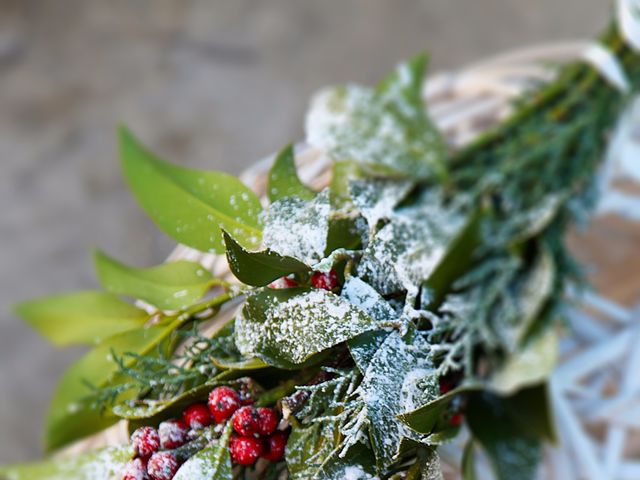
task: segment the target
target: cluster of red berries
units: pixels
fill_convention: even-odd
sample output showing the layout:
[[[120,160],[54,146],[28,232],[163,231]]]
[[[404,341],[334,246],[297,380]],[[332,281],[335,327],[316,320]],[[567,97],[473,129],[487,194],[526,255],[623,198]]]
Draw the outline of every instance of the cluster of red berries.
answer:
[[[340,284],[338,274],[333,268],[329,273],[319,272],[314,272],[310,280],[311,285],[315,288],[333,291],[337,289]],[[293,278],[286,276],[278,279],[269,284],[269,287],[273,289],[284,289],[293,288],[299,286],[298,282]]]
[[[250,405],[243,405],[237,392],[229,387],[219,387],[210,394],[209,405],[212,411],[217,410],[222,422],[230,417],[235,432],[230,442],[230,453],[232,461],[241,465],[252,465],[261,457],[270,461],[280,461],[284,456],[287,439],[287,433],[277,430],[281,418],[274,409],[263,407],[256,408]]]
[[[254,409],[252,399],[227,386],[222,386],[214,389],[209,395],[208,404],[198,403],[190,405],[183,411],[182,420],[173,419],[162,422],[157,429],[147,426],[138,428],[131,436],[131,443],[135,453],[135,458],[127,464],[122,480],[171,480],[175,475],[183,459],[177,450],[198,436],[198,431],[208,427],[213,422],[220,424],[230,419],[236,434],[232,437],[229,448],[232,460],[239,465],[251,465],[260,457],[274,462],[283,459],[287,438],[286,432],[276,431],[281,419],[274,409],[263,407]]]

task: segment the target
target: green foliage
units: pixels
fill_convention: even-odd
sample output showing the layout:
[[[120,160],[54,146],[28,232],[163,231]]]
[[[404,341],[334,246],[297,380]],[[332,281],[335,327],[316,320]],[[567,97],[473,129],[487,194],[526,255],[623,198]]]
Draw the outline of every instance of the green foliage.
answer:
[[[294,258],[281,255],[271,250],[266,250],[258,252],[250,252],[246,250],[228,234],[224,231],[224,239],[226,247],[226,253],[229,266],[234,275],[244,284],[254,286],[264,286],[281,277],[294,273],[306,272],[310,268],[305,264]]]
[[[122,471],[126,462],[132,458],[133,453],[129,445],[119,447],[111,447],[82,454],[74,457],[48,460],[40,463],[0,467],[0,477],[7,480],[90,480],[116,478],[122,475]]]
[[[259,358],[272,365],[287,368],[291,368],[301,364],[316,354],[367,331],[377,329],[377,323],[365,313],[346,300],[328,291],[317,289],[292,288],[285,290],[263,289],[249,296],[241,314],[236,321],[236,343],[241,353],[246,356]]]
[[[145,301],[161,309],[168,310],[178,310],[189,306],[202,297],[210,288],[212,281],[212,274],[197,263],[185,261],[177,261],[146,269],[140,269],[127,266],[97,250],[94,255],[95,264],[98,277],[105,289],[116,294],[128,296]]]
[[[174,477],[175,480],[233,480],[233,475],[230,455],[229,452],[229,441],[231,437],[232,429],[232,425],[229,421],[224,429],[222,434],[213,446],[209,446],[198,452],[184,463],[180,468]]]
[[[238,240],[248,247],[257,247],[260,242],[262,227],[260,221],[261,206],[259,200],[253,192],[233,176],[219,172],[205,172],[172,165],[160,159],[143,147],[128,130],[120,128],[120,153],[123,171],[131,189],[144,210],[164,232],[179,242],[206,252],[210,251],[220,253],[224,251],[222,229],[231,233]]]
[[[94,408],[88,397],[89,393],[88,383],[95,387],[103,387],[114,381],[119,366],[114,360],[114,355],[121,355],[125,352],[134,352],[140,355],[148,354],[170,335],[173,330],[171,327],[156,326],[123,333],[107,339],[97,346],[69,368],[60,381],[52,399],[47,419],[45,442],[47,450],[54,450],[64,446],[73,441],[84,437],[116,422],[116,417]],[[131,365],[134,361],[131,357],[126,363]]]
[[[339,87],[325,91],[314,100],[307,124],[307,134],[310,144],[326,149],[335,161],[356,160],[377,176],[396,176],[420,179],[434,179],[444,180],[447,176],[445,162],[447,148],[443,138],[426,114],[422,97],[422,84],[427,61],[425,56],[419,56],[399,66],[397,70],[375,90],[358,86]]]
[[[282,150],[276,157],[269,174],[267,190],[267,194],[270,201],[274,202],[281,199],[294,196],[304,200],[311,200],[315,197],[316,193],[302,183],[298,177],[294,161],[294,150],[291,144]]]
[[[15,307],[15,312],[31,326],[55,344],[61,346],[76,344],[95,344],[110,336],[139,328],[148,320],[148,314],[144,311],[120,300],[113,294],[96,291],[81,292],[51,296],[21,303]]]

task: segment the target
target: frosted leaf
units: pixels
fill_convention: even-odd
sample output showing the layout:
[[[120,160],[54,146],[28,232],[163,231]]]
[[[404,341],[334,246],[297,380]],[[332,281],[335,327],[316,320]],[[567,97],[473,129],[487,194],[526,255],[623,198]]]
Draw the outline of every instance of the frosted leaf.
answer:
[[[268,248],[282,255],[293,257],[307,264],[313,264],[318,262],[323,258],[326,247],[329,224],[330,207],[328,190],[324,190],[313,201],[305,201],[296,197],[291,197],[276,201],[270,207],[266,214],[263,235],[263,244]]]
[[[363,311],[345,299],[322,289],[306,290],[301,289],[273,290],[268,289],[249,297],[241,314],[236,321],[236,343],[241,353],[247,356],[257,356],[268,363],[287,362],[299,365],[312,355],[365,332],[379,328],[377,322]]]
[[[314,97],[306,122],[307,142],[328,152],[334,161],[354,160],[382,169],[382,173],[394,173],[421,179],[445,176],[444,158],[446,154],[446,146],[442,137],[427,116],[421,96],[421,90],[424,71],[424,59],[418,59],[400,66],[396,74],[377,90],[354,85],[323,90]]]
[[[384,295],[404,290],[417,292],[417,287],[429,278],[443,259],[466,224],[467,218],[453,209],[446,209],[436,204],[413,209],[408,209],[397,212],[390,222],[381,229],[365,249],[356,273]]]
[[[121,478],[125,465],[132,457],[132,451],[130,446],[120,446],[107,448],[82,454],[74,457],[49,460],[39,463],[16,466],[0,467],[0,477],[7,480],[31,480],[37,478],[51,480],[67,480],[71,478],[75,480],[88,480]]]
[[[304,427],[298,425],[294,426],[288,440],[286,448],[286,458],[289,475],[292,480],[307,480],[313,478],[317,478],[316,475],[325,460],[336,452],[336,442],[338,433],[336,422],[323,422],[321,423],[314,423],[308,426]]]
[[[415,434],[398,420],[397,416],[405,411],[405,407],[424,400],[428,396],[437,396],[437,390],[434,382],[424,382],[432,368],[429,358],[429,345],[420,337],[416,337],[412,345],[408,344],[397,332],[393,332],[387,338],[372,360],[366,371],[358,392],[366,406],[370,421],[371,438],[379,469],[383,470],[394,461],[398,453],[398,449],[403,437],[414,438]],[[418,389],[426,390],[426,394],[419,394]]]
[[[372,180],[362,181],[357,180],[350,182],[350,189],[351,197],[358,208],[363,217],[367,220],[370,230],[373,230],[381,219],[391,218],[394,209],[407,195],[415,184],[409,181]]]
[[[317,474],[312,478],[315,480],[381,480],[375,473],[375,469],[373,456],[373,452],[363,444],[356,444],[350,448],[344,455],[335,452],[328,457]]]
[[[197,453],[186,461],[180,468],[174,477],[174,480],[231,480],[233,477],[231,460],[228,445],[232,430],[232,425],[230,421],[226,426],[220,438],[211,446],[205,448]]]
[[[351,277],[345,283],[341,292],[341,296],[347,299],[354,305],[365,312],[374,319],[380,322],[389,321],[395,319],[397,314],[390,304],[371,286],[359,278],[355,277]]]

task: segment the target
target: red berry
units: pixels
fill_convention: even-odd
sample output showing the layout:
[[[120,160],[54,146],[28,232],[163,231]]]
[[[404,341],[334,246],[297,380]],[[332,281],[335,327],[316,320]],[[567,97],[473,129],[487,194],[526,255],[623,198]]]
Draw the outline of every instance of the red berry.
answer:
[[[147,458],[160,449],[160,438],[158,433],[153,427],[140,427],[134,431],[131,437],[131,443],[134,449],[136,455],[143,458]]]
[[[148,475],[154,480],[171,480],[175,475],[179,468],[179,464],[174,454],[170,452],[159,452],[152,455],[147,464]]]
[[[203,429],[211,424],[211,414],[206,404],[201,403],[189,405],[183,412],[183,420],[189,428],[196,430]]]
[[[229,448],[231,457],[234,462],[241,465],[253,465],[263,452],[263,445],[262,440],[254,437],[235,436],[231,439]]]
[[[277,461],[281,460],[284,456],[286,446],[287,442],[287,436],[283,431],[278,431],[264,440],[264,450],[262,454],[262,457],[270,461]]]
[[[268,285],[269,288],[274,289],[285,289],[297,287],[298,283],[294,279],[284,276],[275,280]]]
[[[243,406],[233,414],[232,421],[234,430],[239,434],[243,436],[251,436],[259,432],[259,416],[257,411],[254,407],[248,406]]]
[[[221,423],[231,417],[236,410],[241,407],[241,401],[237,392],[231,388],[226,386],[222,386],[214,389],[209,396],[208,405],[211,412],[216,423]]]
[[[463,420],[463,415],[460,413],[456,413],[451,416],[451,417],[449,422],[451,426],[455,427],[460,426]]]
[[[270,435],[274,433],[279,423],[279,418],[276,412],[270,408],[262,407],[257,409],[258,419],[258,427],[257,432],[262,436],[266,436]]]
[[[338,274],[333,268],[329,273],[319,272],[314,273],[311,279],[311,283],[314,288],[317,288],[331,291],[336,289],[339,285]]]
[[[127,463],[124,470],[122,480],[148,480],[147,468],[143,460],[139,458],[137,458]]]
[[[158,430],[159,434],[161,447],[164,449],[172,449],[177,448],[185,444],[188,438],[188,432],[189,430],[186,424],[180,420],[174,419],[160,423]]]

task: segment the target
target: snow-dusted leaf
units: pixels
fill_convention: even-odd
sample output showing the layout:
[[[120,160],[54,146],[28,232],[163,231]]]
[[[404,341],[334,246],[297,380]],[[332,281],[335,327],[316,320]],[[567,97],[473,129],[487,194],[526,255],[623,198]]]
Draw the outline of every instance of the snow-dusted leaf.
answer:
[[[373,230],[380,220],[390,218],[395,208],[409,193],[415,184],[410,181],[400,181],[376,179],[370,179],[368,180],[355,180],[350,183],[350,191],[351,197],[362,215],[368,221],[369,229]]]
[[[294,420],[286,448],[286,461],[291,480],[308,480],[314,478],[325,459],[337,450],[340,437],[338,426],[335,422],[316,422],[304,427]]]
[[[541,450],[540,439],[521,427],[521,422],[528,422],[532,419],[523,415],[523,419],[519,421],[516,414],[505,404],[505,400],[493,395],[485,393],[470,396],[466,411],[467,421],[473,436],[488,454],[498,480],[511,480],[515,478],[523,480],[533,480],[536,476],[538,465],[541,459]]]
[[[449,250],[455,245],[455,241],[468,222],[468,218],[453,210],[445,209],[436,204],[417,209],[399,212],[378,232],[367,246],[357,269],[357,273],[383,295],[391,294],[403,290],[417,290],[418,286],[428,279],[434,272]]]
[[[376,90],[354,85],[323,90],[315,96],[307,120],[306,128],[308,144],[327,150],[334,161],[355,160],[377,169],[379,173],[420,179],[431,178],[444,179],[448,175],[444,162],[447,150],[442,136],[428,117],[422,98],[422,84],[426,67],[426,57],[420,56],[402,65]]]
[[[375,458],[372,451],[362,444],[358,443],[350,448],[343,456],[336,451],[326,459],[319,470],[313,478],[315,480],[379,480],[379,477],[375,475]]]
[[[267,211],[263,236],[263,243],[267,248],[284,256],[292,257],[310,265],[318,262],[324,257],[329,226],[330,207],[328,190],[324,190],[313,201],[306,201],[296,197],[287,198],[274,202]]]
[[[393,308],[373,287],[357,277],[351,277],[344,284],[340,295],[345,298],[354,305],[362,310],[379,322],[383,322],[393,320],[397,315]]]
[[[429,357],[429,345],[418,335],[409,343],[396,332],[392,332],[371,360],[358,391],[360,397],[365,403],[369,419],[371,440],[376,457],[376,463],[379,471],[384,471],[396,459],[401,441],[405,436],[410,438],[415,436],[408,427],[398,420],[397,416],[405,411],[414,409],[428,400],[437,396],[437,380],[431,376],[433,370]]]
[[[350,353],[358,369],[364,374],[372,359],[386,339],[390,332],[385,330],[378,330],[376,331],[366,332],[348,341],[348,345]]]
[[[226,249],[226,254],[230,270],[242,282],[247,285],[258,286],[264,286],[276,279],[293,273],[302,272],[308,270],[308,266],[292,257],[283,256],[273,251],[267,250],[252,252],[246,250],[228,234],[224,231],[224,238]]]
[[[133,451],[129,445],[116,447],[110,447],[66,458],[48,460],[40,463],[0,467],[0,478],[8,480],[89,480],[121,478],[125,465],[133,456]]]
[[[105,289],[116,294],[128,296],[145,301],[161,309],[168,310],[176,310],[189,306],[202,297],[211,286],[212,274],[198,263],[181,260],[167,263],[151,268],[136,268],[127,266],[97,250],[94,254],[94,262],[99,280]]]
[[[377,329],[377,322],[364,312],[345,299],[323,289],[292,288],[284,290],[265,289],[250,296],[236,322],[236,344],[242,354],[259,358],[270,364],[278,366],[292,366],[299,365],[313,355],[367,331]]]
[[[220,438],[216,441],[214,445],[207,447],[197,453],[183,464],[173,478],[176,480],[231,480],[233,476],[231,460],[229,452],[229,441],[231,437],[232,429],[232,423],[228,422]]]
[[[267,192],[268,198],[272,202],[285,198],[294,196],[304,200],[311,200],[315,197],[316,193],[301,182],[297,174],[294,159],[295,158],[293,146],[288,144],[276,157],[273,165],[269,173]]]

